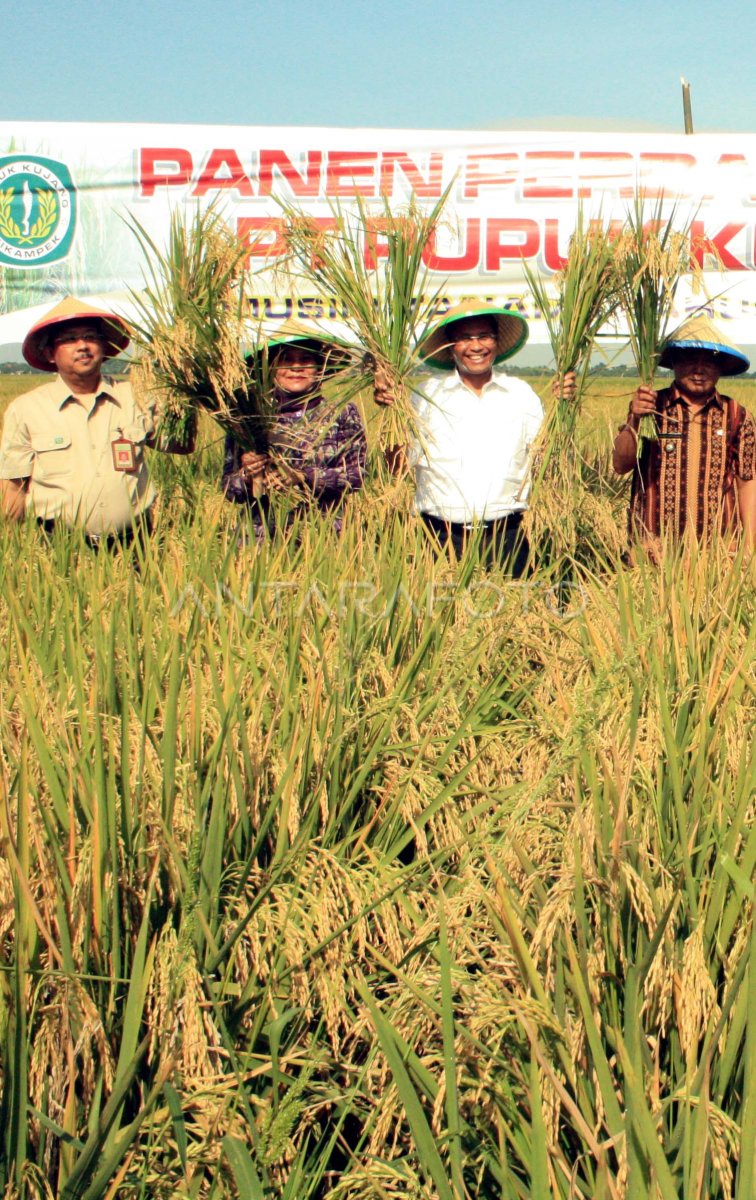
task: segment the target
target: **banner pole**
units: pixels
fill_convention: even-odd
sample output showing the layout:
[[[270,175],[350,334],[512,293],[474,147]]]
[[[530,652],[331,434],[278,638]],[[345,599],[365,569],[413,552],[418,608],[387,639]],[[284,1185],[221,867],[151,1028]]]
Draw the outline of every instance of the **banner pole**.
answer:
[[[690,90],[690,83],[686,81],[684,77],[681,77],[683,105],[684,125],[684,131],[686,135],[694,133],[692,118],[692,114]]]

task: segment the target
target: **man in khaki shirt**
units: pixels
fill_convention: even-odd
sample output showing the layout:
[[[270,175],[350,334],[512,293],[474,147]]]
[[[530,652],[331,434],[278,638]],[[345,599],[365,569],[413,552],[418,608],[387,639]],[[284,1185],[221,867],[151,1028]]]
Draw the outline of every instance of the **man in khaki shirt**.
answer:
[[[23,344],[24,358],[35,368],[58,373],[54,380],[13,400],[7,408],[0,445],[0,507],[7,517],[18,520],[30,513],[49,529],[56,522],[80,525],[91,540],[129,536],[135,524],[144,525],[155,497],[144,456],[144,448],[155,445],[156,425],[154,403],[137,406],[129,384],[102,377],[103,360],[123,350],[129,343],[129,332],[124,320],[68,297],[32,327]]]

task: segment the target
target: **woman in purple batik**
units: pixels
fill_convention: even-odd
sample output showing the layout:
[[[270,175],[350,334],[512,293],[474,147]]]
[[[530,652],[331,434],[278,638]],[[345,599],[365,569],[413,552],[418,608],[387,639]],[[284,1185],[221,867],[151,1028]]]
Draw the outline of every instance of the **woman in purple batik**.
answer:
[[[328,345],[307,333],[281,331],[278,337],[267,343],[276,414],[269,435],[270,453],[243,452],[230,433],[226,438],[222,486],[227,500],[248,506],[258,543],[276,530],[276,512],[269,498],[273,492],[286,492],[294,501],[282,521],[286,527],[305,510],[315,508],[331,517],[338,533],[341,529],[343,500],[347,494],[362,487],[366,457],[366,434],[359,412],[352,402],[335,407],[322,397],[321,389]]]

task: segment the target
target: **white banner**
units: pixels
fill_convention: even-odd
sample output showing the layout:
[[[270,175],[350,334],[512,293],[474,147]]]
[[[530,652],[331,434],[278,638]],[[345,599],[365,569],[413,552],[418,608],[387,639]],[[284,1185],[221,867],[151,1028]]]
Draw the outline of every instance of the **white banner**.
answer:
[[[585,214],[622,223],[638,187],[653,205],[659,195],[684,225],[692,216],[696,255],[705,269],[714,311],[736,342],[756,342],[756,135],[693,135],[429,131],[220,126],[0,123],[0,309],[9,316],[0,317],[0,344],[16,341],[19,328],[29,328],[33,307],[53,303],[65,293],[106,298],[128,316],[128,289],[140,287],[145,260],[126,221],[134,217],[160,247],[166,243],[170,212],[216,202],[250,247],[250,316],[270,322],[289,317],[326,319],[340,316],[332,299],[300,291],[272,266],[283,251],[279,199],[328,224],[335,205],[363,204],[382,212],[382,195],[398,210],[413,197],[430,208],[450,183],[452,192],[435,242],[425,253],[432,289],[442,288],[445,303],[472,294],[516,306],[532,321],[531,341],[545,341],[545,331],[523,281],[523,258],[548,277],[558,269],[581,205]],[[679,316],[702,301],[681,290]]]

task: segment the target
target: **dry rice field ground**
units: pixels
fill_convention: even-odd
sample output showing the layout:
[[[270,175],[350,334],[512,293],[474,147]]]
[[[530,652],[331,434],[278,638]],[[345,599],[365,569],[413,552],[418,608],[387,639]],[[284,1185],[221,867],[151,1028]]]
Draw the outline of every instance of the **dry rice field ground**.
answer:
[[[11,1197],[339,1200],[752,1200],[756,1193],[756,964],[753,955],[756,639],[753,565],[724,543],[628,567],[623,561],[626,484],[609,473],[610,433],[625,413],[632,380],[594,377],[581,421],[584,455],[571,491],[533,518],[535,539],[570,516],[575,553],[540,557],[532,577],[515,585],[469,556],[460,566],[433,558],[410,511],[408,485],[376,478],[352,504],[341,540],[316,519],[253,553],[235,511],[218,494],[220,447],[211,428],[193,460],[156,458],[157,533],[142,552],[95,555],[73,534],[43,542],[34,527],[2,528],[0,649],[0,1196]],[[35,379],[3,377],[0,398],[34,387]],[[732,388],[754,410],[753,382]]]

